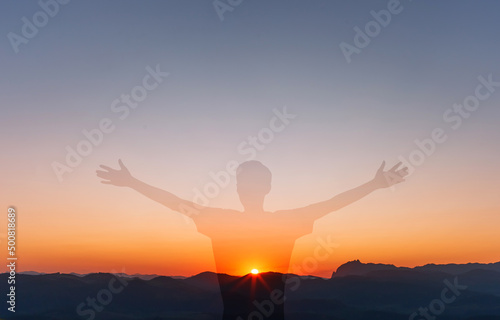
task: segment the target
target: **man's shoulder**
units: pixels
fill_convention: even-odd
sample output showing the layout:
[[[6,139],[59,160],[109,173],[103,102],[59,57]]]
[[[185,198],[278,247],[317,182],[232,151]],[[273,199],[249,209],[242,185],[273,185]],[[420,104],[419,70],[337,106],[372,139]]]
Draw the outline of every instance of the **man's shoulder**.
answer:
[[[226,215],[233,215],[242,214],[242,212],[237,210],[232,209],[218,208],[207,207],[200,211],[199,215],[200,217],[207,216]]]

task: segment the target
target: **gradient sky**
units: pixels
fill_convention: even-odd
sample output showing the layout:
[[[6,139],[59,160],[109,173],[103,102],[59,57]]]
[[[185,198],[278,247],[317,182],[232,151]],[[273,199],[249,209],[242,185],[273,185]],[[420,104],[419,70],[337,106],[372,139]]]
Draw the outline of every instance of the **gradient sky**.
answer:
[[[211,1],[73,1],[66,5],[15,55],[7,37],[8,32],[21,34],[22,16],[30,19],[40,8],[36,1],[4,1],[0,13],[0,71],[1,114],[0,121],[1,168],[0,203],[3,211],[13,204],[18,210],[18,243],[19,271],[155,273],[169,275],[190,275],[215,268],[209,238],[197,233],[195,225],[172,211],[128,189],[102,185],[94,172],[100,164],[115,166],[120,157],[137,178],[191,200],[196,188],[201,189],[211,180],[209,172],[223,170],[228,160],[245,161],[236,147],[268,125],[275,108],[298,115],[256,157],[273,172],[273,188],[267,199],[266,210],[274,210],[297,207],[320,201],[370,180],[384,159],[390,166],[416,149],[414,140],[428,138],[434,128],[443,128],[449,137],[404,183],[391,190],[381,190],[348,207],[315,222],[314,233],[297,240],[291,263],[299,265],[314,253],[317,238],[330,236],[339,248],[309,273],[327,276],[341,264],[350,260],[411,266],[433,263],[500,262],[500,208],[499,193],[500,87],[456,130],[442,120],[444,112],[473,93],[480,75],[500,80],[500,43],[498,39],[500,2],[494,1],[400,1],[404,9],[348,64],[339,47],[341,42],[353,43],[354,27],[362,27],[373,18],[369,11],[386,9],[388,1],[245,1],[220,21]],[[103,117],[112,119],[117,128],[60,183],[50,164],[64,161],[66,145],[74,147],[83,139],[82,130],[95,128]],[[171,75],[122,121],[110,109],[111,102],[141,83],[146,67],[158,65]],[[218,207],[241,209],[233,182],[209,203]],[[3,247],[5,243],[6,222],[0,226]]]

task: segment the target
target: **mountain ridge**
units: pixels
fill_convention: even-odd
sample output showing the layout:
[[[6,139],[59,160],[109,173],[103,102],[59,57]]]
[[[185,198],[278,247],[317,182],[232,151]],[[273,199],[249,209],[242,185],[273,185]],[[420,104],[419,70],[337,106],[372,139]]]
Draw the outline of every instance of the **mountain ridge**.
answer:
[[[389,270],[400,270],[430,272],[442,272],[456,275],[477,269],[490,270],[500,272],[500,262],[488,263],[484,263],[472,262],[461,264],[454,263],[442,264],[429,263],[421,266],[409,267],[399,267],[392,264],[374,263],[364,263],[357,259],[345,263],[339,266],[332,274],[331,278],[335,277],[361,275],[366,275],[371,272]],[[204,271],[190,276],[177,276],[153,274],[142,274],[138,273],[132,274],[122,273],[106,273],[129,278],[138,278],[144,280],[149,280],[163,276],[175,279],[189,279],[194,277],[212,275],[224,275],[230,277],[242,277],[237,275],[231,275],[209,271]],[[79,277],[84,277],[91,274],[99,274],[107,272],[93,272],[84,274],[72,272],[70,273],[63,273],[57,272],[53,273],[49,273],[33,271],[22,271],[17,274],[32,275],[34,276],[56,274],[64,274],[73,275]],[[304,278],[306,277],[326,279],[326,278],[313,275],[298,275],[289,273],[292,275]]]
[[[398,267],[392,264],[372,263],[364,263],[357,259],[345,263],[338,267],[336,271],[332,272],[331,278],[349,276],[365,276],[372,272],[389,271],[405,271],[428,272],[440,272],[455,275],[461,274],[478,269],[500,272],[500,262],[490,263],[472,263],[458,264],[454,263],[446,264],[436,264],[432,263],[421,266],[411,267]]]
[[[390,320],[408,319],[409,315],[438,298],[446,284],[455,282],[468,287],[438,319],[443,320],[477,320],[479,316],[490,316],[484,319],[500,319],[500,271],[481,269],[485,266],[495,268],[500,264],[470,264],[459,270],[456,265],[449,267],[450,272],[472,269],[458,275],[437,270],[432,266],[427,269],[402,268],[380,264],[366,264],[356,261],[344,264],[339,275],[328,279],[290,274],[288,278],[279,273],[263,273],[256,275],[235,276],[205,272],[183,279],[161,276],[146,280],[136,277],[132,278],[110,273],[97,273],[84,276],[57,273],[41,275],[19,274],[16,278],[16,315],[8,318],[21,320],[28,319],[46,320],[85,319],[77,316],[77,307],[82,306],[80,310],[91,310],[91,306],[87,304],[89,298],[100,301],[98,316],[100,320],[136,319],[159,320],[186,319],[201,320],[220,320],[222,305],[219,282],[236,295],[245,294],[254,284],[253,279],[262,280],[273,288],[283,279],[287,281],[285,310],[287,319],[299,319],[318,320],[322,319],[357,320],[379,319]],[[4,273],[0,275],[0,282],[6,283],[9,275]],[[270,296],[262,295],[255,301],[265,301]],[[103,291],[113,296],[107,303]],[[0,319],[8,316],[3,308],[0,312]],[[360,275],[349,274],[354,273],[366,272]]]

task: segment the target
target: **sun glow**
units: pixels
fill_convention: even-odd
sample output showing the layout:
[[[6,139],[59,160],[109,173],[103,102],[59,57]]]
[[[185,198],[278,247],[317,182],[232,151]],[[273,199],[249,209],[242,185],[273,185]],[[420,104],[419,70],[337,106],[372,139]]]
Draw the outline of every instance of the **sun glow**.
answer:
[[[256,269],[252,269],[251,272],[253,274],[257,274],[260,272]]]

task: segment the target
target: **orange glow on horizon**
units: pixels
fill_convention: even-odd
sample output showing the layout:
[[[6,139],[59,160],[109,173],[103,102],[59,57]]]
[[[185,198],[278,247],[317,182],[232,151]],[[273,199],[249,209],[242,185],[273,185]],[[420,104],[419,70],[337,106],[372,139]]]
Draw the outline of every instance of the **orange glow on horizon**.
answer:
[[[394,191],[377,191],[366,198],[316,221],[311,233],[297,239],[294,244],[289,269],[271,260],[283,258],[278,250],[267,261],[246,252],[242,255],[246,260],[239,263],[230,257],[233,249],[225,248],[223,242],[215,244],[229,255],[221,260],[221,273],[243,276],[254,268],[263,271],[285,272],[328,277],[342,264],[357,259],[365,263],[382,263],[411,267],[433,263],[492,263],[500,261],[500,244],[497,227],[500,223],[500,216],[495,185],[487,182],[462,185],[453,179],[435,181],[435,175],[417,175]],[[9,183],[12,203],[17,203],[19,232],[17,251],[19,259],[18,271],[58,272],[67,273],[118,272],[147,274],[191,276],[206,271],[217,272],[211,239],[201,234],[193,222],[172,211],[126,189],[111,189],[100,185],[92,177],[91,188],[78,185],[65,188],[34,187],[23,189],[20,182]],[[265,207],[271,209],[296,207],[326,198],[348,188],[343,186],[327,192],[327,186],[319,185],[320,194],[310,191],[300,194],[279,196],[286,187],[273,185],[276,193],[270,194]],[[338,245],[327,258],[314,259],[318,245],[317,238],[328,236]],[[251,247],[269,247],[260,227],[256,227]],[[0,240],[5,241],[6,225],[0,225]],[[233,188],[226,191],[231,199],[236,196]],[[0,272],[7,272],[6,265],[1,265]],[[318,256],[322,257],[326,254],[321,248]],[[31,203],[22,202],[29,196]],[[230,202],[227,207],[239,207]],[[274,235],[280,236],[282,231],[277,230]],[[297,190],[305,188],[297,185]]]

